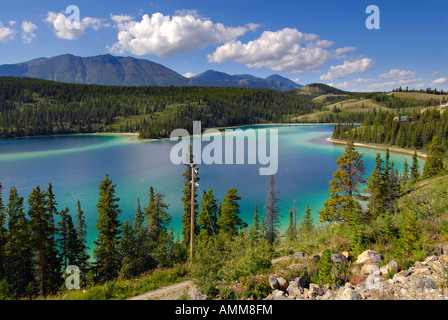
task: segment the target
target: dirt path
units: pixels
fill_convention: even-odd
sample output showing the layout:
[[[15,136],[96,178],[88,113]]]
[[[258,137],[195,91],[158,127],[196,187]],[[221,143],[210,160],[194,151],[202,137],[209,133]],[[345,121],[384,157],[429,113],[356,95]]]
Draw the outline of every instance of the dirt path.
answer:
[[[132,297],[126,300],[178,300],[183,294],[188,292],[194,285],[192,281],[189,280],[181,282],[168,286],[164,287],[136,296]]]

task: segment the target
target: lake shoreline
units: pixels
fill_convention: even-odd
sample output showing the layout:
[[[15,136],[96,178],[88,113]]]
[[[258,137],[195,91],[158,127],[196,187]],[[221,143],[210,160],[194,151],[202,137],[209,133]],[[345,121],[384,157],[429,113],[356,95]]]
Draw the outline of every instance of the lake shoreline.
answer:
[[[361,143],[355,142],[354,145],[360,147],[369,148],[374,149],[385,150],[389,149],[391,152],[395,152],[404,154],[408,154],[413,155],[415,151],[411,150],[397,147],[391,147],[384,145],[377,145]],[[325,140],[327,141],[336,144],[346,145],[349,142],[342,140],[334,139],[330,137]],[[422,159],[426,159],[428,155],[424,153],[420,152],[417,151],[417,156]]]

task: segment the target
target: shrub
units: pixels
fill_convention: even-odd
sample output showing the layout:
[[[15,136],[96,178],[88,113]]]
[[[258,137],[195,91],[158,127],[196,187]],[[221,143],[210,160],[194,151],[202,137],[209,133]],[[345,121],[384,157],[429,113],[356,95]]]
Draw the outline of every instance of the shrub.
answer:
[[[240,278],[240,282],[243,287],[243,293],[242,295],[243,299],[247,299],[251,298],[255,300],[261,300],[265,298],[265,297],[269,295],[270,288],[267,277],[263,276],[249,276]]]

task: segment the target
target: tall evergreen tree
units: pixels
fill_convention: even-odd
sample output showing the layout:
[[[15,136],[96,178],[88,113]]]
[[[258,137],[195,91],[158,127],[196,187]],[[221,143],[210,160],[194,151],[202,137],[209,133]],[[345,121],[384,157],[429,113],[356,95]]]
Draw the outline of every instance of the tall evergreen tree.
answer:
[[[410,173],[411,182],[413,183],[417,182],[418,178],[420,177],[418,160],[417,153],[417,152],[415,149],[413,155],[412,160],[412,164],[411,168]]]
[[[48,205],[47,193],[42,191],[38,185],[33,190],[29,196],[28,201],[28,214],[30,218],[31,237],[31,241],[34,253],[37,292],[44,296],[51,292],[56,292],[62,282],[60,263],[57,250],[55,237],[56,233],[56,228],[54,224],[54,218],[52,214],[52,209]]]
[[[247,225],[240,217],[240,206],[238,202],[242,198],[237,194],[238,190],[237,188],[233,188],[228,190],[224,199],[221,207],[220,214],[217,224],[219,228],[219,233],[224,235],[233,236],[237,234],[241,229],[247,227]]]
[[[371,175],[367,180],[366,186],[366,190],[369,195],[369,201],[367,205],[370,214],[370,218],[375,218],[381,215],[385,212],[385,207],[387,194],[387,190],[385,184],[383,171],[382,164],[381,154],[377,153],[375,161],[375,167]]]
[[[312,211],[310,206],[309,203],[307,203],[304,215],[301,221],[300,220],[299,230],[300,234],[304,234],[307,235],[311,234],[314,230],[314,225],[312,215]]]
[[[445,150],[442,140],[439,136],[435,136],[430,144],[429,149],[428,156],[425,163],[422,175],[423,179],[432,177],[442,173],[443,175],[447,172],[444,166],[444,161],[443,161]]]
[[[278,231],[280,224],[279,218],[281,217],[277,204],[279,200],[278,197],[278,191],[275,187],[275,183],[276,183],[275,179],[273,175],[271,175],[268,182],[269,187],[265,207],[264,205],[265,212],[264,214],[267,231],[266,235],[268,240],[271,245],[278,235]]]
[[[121,212],[118,203],[120,199],[115,194],[115,189],[116,185],[112,184],[112,180],[109,179],[108,174],[106,174],[105,179],[99,184],[99,198],[97,206],[98,215],[97,224],[95,228],[98,232],[98,236],[95,242],[94,256],[96,260],[98,279],[100,282],[110,280],[116,277],[120,268],[120,261],[118,249],[118,244],[120,240],[121,224],[118,217]]]
[[[211,189],[207,191],[204,191],[201,205],[201,209],[198,215],[197,223],[201,230],[199,234],[201,238],[208,236],[212,236],[218,234],[217,222],[220,208],[218,201],[213,194],[213,190]]]
[[[87,238],[87,227],[86,222],[83,211],[81,205],[79,198],[77,201],[77,212],[75,216],[77,222],[76,231],[78,248],[77,249],[77,256],[78,266],[80,270],[80,278],[83,286],[87,286],[87,275],[90,257],[88,253]]]
[[[6,256],[5,252],[7,240],[7,231],[5,227],[6,223],[6,215],[4,210],[4,206],[2,198],[2,185],[0,182],[0,282],[6,278],[5,265],[5,256]]]
[[[9,201],[5,209],[8,219],[8,239],[6,251],[7,270],[7,279],[10,286],[10,291],[13,297],[30,297],[34,294],[33,254],[30,240],[31,236],[30,225],[29,221],[26,216],[23,205],[24,201],[23,197],[19,196],[16,187],[11,187],[9,195]]]
[[[167,212],[168,206],[163,200],[164,199],[164,195],[160,193],[155,193],[153,188],[151,185],[149,192],[149,201],[148,206],[145,210],[145,216],[148,222],[148,227],[152,241],[157,242],[162,234],[167,232],[167,227],[171,219]]]
[[[351,213],[360,207],[358,200],[365,200],[365,197],[360,193],[359,188],[365,181],[363,177],[365,169],[361,154],[355,150],[353,141],[349,141],[342,156],[340,156],[336,162],[338,165],[338,169],[333,173],[334,179],[330,181],[329,195],[330,199],[325,201],[323,209],[319,212],[321,221],[337,221],[344,222],[348,221]]]

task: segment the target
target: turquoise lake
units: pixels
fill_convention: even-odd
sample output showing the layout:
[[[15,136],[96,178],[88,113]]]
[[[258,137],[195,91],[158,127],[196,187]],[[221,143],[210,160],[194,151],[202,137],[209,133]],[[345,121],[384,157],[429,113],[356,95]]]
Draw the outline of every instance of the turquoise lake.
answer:
[[[170,150],[177,142],[165,141],[137,141],[128,136],[94,135],[71,135],[67,136],[57,136],[0,140],[0,181],[3,186],[3,200],[7,202],[10,187],[15,186],[25,201],[34,187],[38,185],[45,189],[51,181],[60,208],[69,207],[72,216],[76,213],[76,202],[79,198],[87,219],[89,245],[93,247],[93,240],[96,236],[95,228],[97,215],[98,186],[107,172],[116,186],[117,195],[121,198],[119,205],[122,210],[121,219],[132,218],[135,213],[138,197],[142,207],[146,206],[149,187],[153,186],[155,191],[165,194],[165,200],[168,204],[174,230],[180,233],[181,229],[183,174],[185,169],[184,165],[173,165],[170,160]],[[333,173],[337,168],[335,161],[343,153],[345,146],[333,144],[324,140],[332,135],[334,125],[292,125],[288,126],[245,127],[241,129],[278,129],[279,153],[278,171],[275,175],[279,192],[282,232],[287,228],[289,217],[288,213],[295,198],[298,210],[298,220],[302,217],[307,201],[311,206],[316,222],[319,221],[317,211],[321,209],[324,201],[328,198],[328,187]],[[263,212],[268,186],[268,176],[259,175],[259,165],[199,165],[200,186],[197,190],[201,195],[205,190],[212,189],[221,202],[228,189],[236,187],[239,191],[242,217],[248,224],[252,223],[255,203],[258,204],[259,214]],[[373,149],[356,147],[363,154],[367,178],[373,169],[375,156],[379,152],[384,156],[385,152]],[[398,153],[391,153],[391,159],[401,172],[405,159],[411,164],[411,156]],[[208,143],[203,141],[202,148]]]

